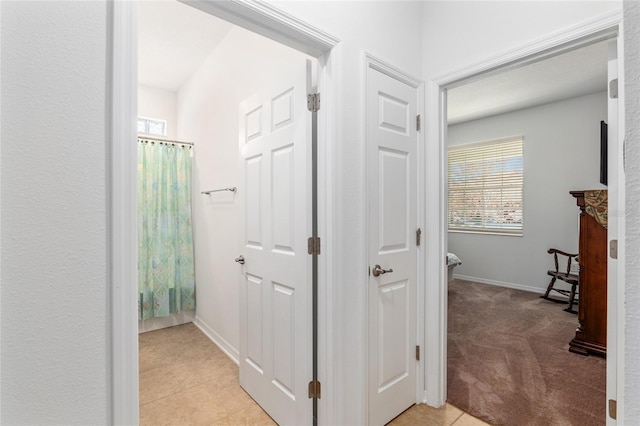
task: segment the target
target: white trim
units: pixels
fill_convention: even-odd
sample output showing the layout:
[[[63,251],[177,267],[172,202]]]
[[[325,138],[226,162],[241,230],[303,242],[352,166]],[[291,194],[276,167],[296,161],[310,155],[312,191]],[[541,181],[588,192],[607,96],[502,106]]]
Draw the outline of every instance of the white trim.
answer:
[[[406,73],[399,68],[365,51],[365,59],[367,68],[370,68],[380,72],[400,82],[417,89],[423,84],[421,80]]]
[[[115,425],[133,425],[138,423],[139,414],[138,367],[137,286],[132,283],[137,283],[137,222],[136,211],[137,195],[136,146],[131,142],[137,137],[137,95],[137,2],[109,2],[112,21],[111,99],[108,109],[110,116],[107,139],[112,144],[107,148],[110,165],[108,169],[110,229],[111,334],[111,423]]]
[[[365,235],[361,248],[364,255],[362,269],[364,271],[369,271],[370,265],[370,240],[369,231],[370,227],[369,212],[370,199],[369,192],[369,182],[368,178],[370,171],[368,149],[368,134],[367,123],[368,107],[367,103],[368,89],[369,84],[368,77],[370,55],[363,51],[363,56],[361,62],[362,66],[361,91],[361,102],[362,114],[360,124],[361,131],[364,139],[361,150],[361,158],[365,158],[361,179],[365,182],[364,201],[364,211],[365,211],[363,235]],[[362,379],[361,387],[362,409],[363,411],[360,418],[364,420],[363,424],[370,424],[369,413],[369,397],[368,386],[369,376],[368,372],[369,366],[369,353],[368,348],[369,344],[368,329],[369,293],[366,285],[363,294],[365,303],[362,308],[361,316],[362,320],[359,332],[363,337],[362,348],[360,348],[362,361],[360,375]],[[368,285],[370,278],[366,277],[364,282]]]
[[[494,280],[464,275],[455,274],[452,276],[456,279],[494,286],[498,287],[507,288],[540,294],[542,294],[547,290],[542,288],[512,283]]]
[[[212,329],[197,316],[196,316],[193,324],[204,334],[223,352],[237,365],[239,365],[239,351],[228,342],[225,339]]]
[[[429,141],[442,141],[446,139],[446,117],[443,113],[446,109],[446,97],[440,88],[432,81],[427,83],[426,90],[426,156],[422,167],[425,171],[426,189],[425,193],[430,195],[430,202],[425,202],[425,225],[424,234],[429,237],[425,239],[425,253],[436,253],[436,255],[427,256],[425,268],[425,342],[429,342],[425,347],[425,401],[429,406],[440,407],[446,403],[447,347],[447,269],[446,263],[447,241],[446,223],[447,189],[440,184],[446,181],[446,148],[440,143],[429,143]]]
[[[421,353],[421,358],[416,369],[417,378],[416,385],[416,403],[423,403],[426,401],[425,392],[425,385],[426,359],[425,323],[426,319],[425,310],[425,302],[426,286],[425,273],[427,253],[426,248],[426,225],[424,221],[425,215],[426,191],[425,170],[419,166],[423,163],[426,156],[425,107],[425,85],[424,81],[420,81],[418,92],[417,112],[421,118],[421,129],[417,131],[417,142],[418,146],[416,159],[417,175],[417,214],[416,223],[417,227],[421,229],[421,243],[417,248],[417,254],[418,258],[417,267],[417,291],[416,295],[418,304],[416,317],[418,322],[416,329],[417,337],[417,343],[420,347]]]
[[[338,59],[340,55],[341,45],[337,45],[318,59],[318,90],[322,95],[323,108],[318,111],[317,158],[318,183],[317,192],[318,235],[321,239],[323,255],[318,257],[318,376],[324,390],[324,398],[318,399],[319,424],[337,424],[335,407],[343,400],[337,389],[344,389],[340,377],[336,376],[332,359],[337,355],[339,348],[337,342],[342,341],[341,328],[335,325],[341,323],[334,310],[337,300],[343,298],[333,284],[340,282],[335,266],[338,262],[337,253],[334,244],[334,224],[340,221],[334,204],[336,191],[334,164],[338,164],[334,148],[339,140],[339,117],[341,117],[340,105],[338,101],[339,89]]]
[[[445,74],[435,78],[434,82],[440,87],[450,89],[462,84],[466,84],[477,79],[486,77],[494,73],[520,67],[545,58],[558,55],[596,42],[612,38],[618,35],[617,27],[622,20],[622,11],[614,11],[591,20],[580,23],[561,30],[527,44],[482,61]]]
[[[138,291],[130,283],[137,281],[136,206],[136,164],[135,144],[129,143],[136,137],[137,49],[137,14],[136,2],[112,2],[113,11],[112,33],[113,53],[111,122],[110,129],[113,135],[112,162],[110,169],[112,238],[111,245],[112,311],[112,418],[114,424],[138,424],[138,353],[136,300],[137,295],[124,292],[123,288],[131,287],[131,293]],[[245,1],[185,0],[185,3],[320,59],[319,87],[323,90],[322,106],[318,121],[319,145],[318,172],[319,232],[323,240],[323,255],[319,257],[319,327],[320,345],[318,353],[319,372],[325,392],[333,396],[318,400],[319,417],[324,424],[337,424],[334,406],[342,400],[337,390],[343,388],[341,378],[335,376],[331,361],[338,353],[336,342],[342,341],[342,329],[333,325],[341,322],[341,318],[334,318],[331,304],[342,297],[334,283],[341,282],[335,275],[336,253],[332,245],[334,224],[337,219],[334,206],[335,183],[332,179],[334,147],[339,143],[338,125],[341,107],[338,102],[339,62],[337,51],[338,39],[262,1],[254,0]],[[129,283],[127,287],[119,283]]]
[[[470,65],[435,78],[427,83],[427,158],[424,164],[427,175],[426,193],[438,195],[439,205],[427,204],[426,217],[427,228],[425,233],[431,236],[426,247],[427,253],[441,253],[443,257],[447,251],[446,228],[446,206],[447,202],[446,175],[446,142],[447,138],[446,105],[446,90],[498,72],[522,66],[537,60],[559,54],[599,41],[623,36],[619,31],[622,20],[622,11],[615,11],[567,28],[504,53]],[[426,400],[429,405],[440,406],[444,404],[446,399],[447,349],[447,275],[445,269],[445,263],[440,256],[428,256],[426,275],[427,284],[426,305],[426,341],[430,343],[426,349],[425,357],[429,360],[426,369]],[[619,396],[617,409],[621,410],[622,400]],[[622,372],[618,368],[618,377],[622,377]],[[618,341],[619,349],[622,343]]]
[[[0,328],[0,379],[2,376],[2,364],[1,360],[2,356],[1,357],[2,351],[2,337],[1,326]],[[0,424],[2,424],[2,404],[0,404]],[[1,113],[2,109],[2,100],[0,96],[0,118],[2,115]],[[2,305],[2,297],[0,291],[0,308]],[[2,393],[0,388],[0,401],[2,401]],[[1,21],[1,14],[2,9],[0,6],[0,23]],[[0,80],[0,92],[1,94],[2,85]],[[0,192],[0,205],[2,205],[1,200],[2,197]],[[2,47],[1,39],[1,35],[0,38],[0,46]],[[1,156],[1,151],[2,151],[0,146],[0,158]],[[0,247],[0,258],[2,251]],[[0,48],[0,59],[1,57],[1,47]],[[0,125],[0,135],[1,133],[1,123]],[[0,319],[1,317],[1,307],[0,310]],[[1,174],[1,167],[0,169],[0,176]],[[0,236],[1,234],[1,227],[0,229]],[[0,277],[2,276],[0,272]],[[0,285],[1,288],[1,282]],[[1,81],[1,76],[0,79]],[[1,213],[0,217],[1,218]],[[1,219],[0,221],[1,224]]]
[[[617,99],[608,98],[609,162],[609,215],[608,240],[618,240],[618,255],[616,260],[608,257],[608,282],[618,282],[617,286],[609,285],[607,289],[607,299],[614,302],[607,305],[607,381],[606,400],[612,399],[618,401],[617,412],[617,418],[622,425],[625,421],[624,408],[624,355],[625,305],[624,300],[625,264],[625,184],[624,161],[625,113],[625,93],[624,52],[622,36],[609,45],[608,81],[611,78],[618,78],[619,93]],[[607,405],[606,414],[606,422],[608,426],[616,425],[618,421],[610,418]],[[620,34],[623,34],[621,22]]]
[[[625,341],[626,319],[625,291],[626,263],[626,228],[625,215],[618,222],[618,275],[617,298],[615,309],[617,315],[616,326],[616,357],[615,361],[616,379],[615,398],[617,402],[617,418],[622,426],[625,421],[625,382],[626,378],[625,371]],[[620,18],[619,27],[619,35],[617,39],[617,62],[619,86],[618,101],[618,152],[622,154],[618,156],[618,205],[620,210],[625,211],[626,201],[626,186],[624,164],[624,158],[626,127],[626,94],[625,90],[626,82],[625,63],[624,20]],[[609,420],[607,406],[607,425],[618,424]],[[607,389],[607,399],[612,398]],[[608,304],[607,309],[610,310],[612,304]]]
[[[425,101],[423,81],[407,73],[388,62],[368,52],[364,52],[363,97],[363,111],[367,111],[368,70],[373,69],[415,89],[416,93],[416,113],[424,117],[424,107]],[[417,247],[416,254],[417,258],[416,265],[416,344],[420,346],[424,355],[425,349],[424,330],[424,297],[425,289],[424,272],[426,255],[424,255],[426,236],[423,231],[421,245]],[[421,219],[424,211],[423,204],[424,184],[421,160],[424,156],[424,123],[422,129],[416,132],[417,145],[416,156],[417,176],[416,193],[416,226],[424,230],[424,223]],[[369,424],[368,377],[369,360],[368,355],[368,313],[369,293],[367,290],[365,297],[367,301],[364,307],[363,318],[364,353],[363,372],[364,381],[363,386],[364,398],[365,422]],[[422,356],[416,366],[416,386],[415,399],[416,403],[425,403],[424,387],[425,355]],[[366,265],[362,271],[367,271],[370,265],[369,252],[369,215],[365,219],[366,234],[365,243],[365,259]],[[368,158],[367,129],[366,113],[362,123],[363,134],[365,138],[363,158]],[[364,182],[369,182],[369,163],[365,160],[364,175]],[[367,212],[369,207],[369,193],[368,189],[365,193],[365,204]]]
[[[234,24],[286,45],[314,57],[320,57],[329,51],[339,43],[339,39],[293,16],[262,0],[228,0],[224,1],[206,0],[178,0],[184,3]]]

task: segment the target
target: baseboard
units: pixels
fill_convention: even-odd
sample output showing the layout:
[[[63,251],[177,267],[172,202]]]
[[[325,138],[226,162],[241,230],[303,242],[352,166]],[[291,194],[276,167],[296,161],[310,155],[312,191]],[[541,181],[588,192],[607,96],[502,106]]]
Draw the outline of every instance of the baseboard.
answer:
[[[454,279],[458,279],[468,281],[508,288],[531,292],[536,293],[542,294],[545,292],[544,288],[535,287],[505,282],[481,278],[462,275],[454,274]]]
[[[197,316],[196,316],[193,324],[197,327],[237,365],[239,365],[239,351],[230,344],[216,332],[212,329],[206,324]]]

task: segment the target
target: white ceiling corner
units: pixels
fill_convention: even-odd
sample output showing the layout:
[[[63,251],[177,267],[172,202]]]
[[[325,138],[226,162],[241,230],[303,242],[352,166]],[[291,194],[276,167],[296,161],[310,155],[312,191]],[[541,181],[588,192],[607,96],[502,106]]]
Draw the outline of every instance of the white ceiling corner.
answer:
[[[138,80],[141,85],[177,92],[193,73],[198,68],[233,27],[232,24],[177,1],[159,1],[145,0],[138,3]]]

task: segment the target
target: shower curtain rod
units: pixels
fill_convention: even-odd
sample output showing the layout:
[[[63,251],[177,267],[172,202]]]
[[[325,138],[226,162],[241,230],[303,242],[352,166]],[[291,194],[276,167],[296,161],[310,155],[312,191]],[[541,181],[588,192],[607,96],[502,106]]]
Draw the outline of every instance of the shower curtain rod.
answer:
[[[137,138],[140,140],[156,141],[161,142],[171,143],[187,145],[194,146],[194,143],[190,142],[186,142],[174,140],[164,139],[163,138],[147,137],[138,136]]]

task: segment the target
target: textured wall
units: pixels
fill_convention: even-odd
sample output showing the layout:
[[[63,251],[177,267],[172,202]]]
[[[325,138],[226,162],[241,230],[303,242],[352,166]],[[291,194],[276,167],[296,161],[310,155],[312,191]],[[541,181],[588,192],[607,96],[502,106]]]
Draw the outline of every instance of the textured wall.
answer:
[[[109,419],[108,374],[107,285],[105,155],[105,117],[107,9],[104,1],[89,2],[2,2],[1,25],[2,96],[1,219],[1,302],[1,394],[2,424],[107,424]]]
[[[624,374],[625,378],[624,395],[624,415],[623,424],[635,424],[640,417],[640,369],[640,288],[638,284],[640,273],[640,84],[640,72],[640,1],[625,1],[624,8],[625,31],[624,36],[625,62],[625,117],[626,133],[625,137],[626,151],[626,206],[625,309],[625,333]]]

